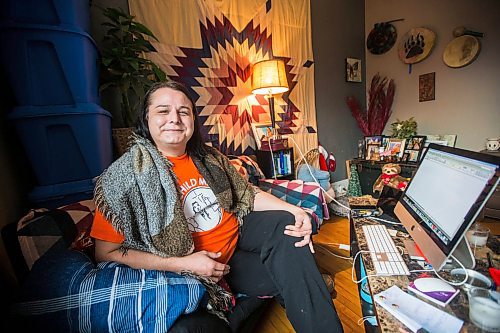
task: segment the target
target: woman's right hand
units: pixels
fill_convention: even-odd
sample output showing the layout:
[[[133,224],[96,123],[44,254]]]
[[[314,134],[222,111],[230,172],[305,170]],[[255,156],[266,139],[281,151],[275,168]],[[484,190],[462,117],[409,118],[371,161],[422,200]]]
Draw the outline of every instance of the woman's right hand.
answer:
[[[210,252],[203,250],[183,257],[178,258],[182,261],[183,268],[197,274],[211,278],[214,282],[218,282],[221,278],[229,272],[230,266],[225,264],[220,263],[214,259],[220,258],[221,253]]]

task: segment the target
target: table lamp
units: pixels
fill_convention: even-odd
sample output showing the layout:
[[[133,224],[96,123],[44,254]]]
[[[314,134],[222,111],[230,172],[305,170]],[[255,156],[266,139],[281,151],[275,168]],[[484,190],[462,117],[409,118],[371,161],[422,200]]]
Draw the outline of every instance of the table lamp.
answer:
[[[289,88],[287,81],[284,61],[280,59],[271,59],[269,60],[265,60],[254,64],[252,76],[252,93],[260,95],[267,95],[269,100],[269,105],[272,129],[273,129],[273,135],[276,134],[274,103],[274,97],[273,95],[286,92]]]

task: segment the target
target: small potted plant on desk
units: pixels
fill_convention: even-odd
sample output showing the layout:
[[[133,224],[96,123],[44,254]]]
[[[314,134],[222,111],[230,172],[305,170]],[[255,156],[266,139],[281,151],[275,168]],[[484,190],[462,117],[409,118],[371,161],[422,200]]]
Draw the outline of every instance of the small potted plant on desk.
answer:
[[[101,52],[100,63],[101,67],[100,92],[107,92],[107,103],[113,116],[113,138],[115,146],[115,157],[121,156],[126,150],[128,146],[128,141],[136,116],[136,112],[148,88],[155,82],[166,80],[166,74],[154,63],[143,56],[148,53],[157,51],[147,38],[158,40],[150,30],[142,24],[135,21],[133,16],[118,8],[105,8],[101,11],[107,19],[102,25],[106,31]],[[121,101],[113,104],[112,97]]]

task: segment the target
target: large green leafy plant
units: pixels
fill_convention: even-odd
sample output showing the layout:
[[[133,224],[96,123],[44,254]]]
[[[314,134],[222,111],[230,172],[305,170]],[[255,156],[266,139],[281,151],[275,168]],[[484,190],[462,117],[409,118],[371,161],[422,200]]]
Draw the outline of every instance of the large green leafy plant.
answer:
[[[101,24],[106,30],[101,53],[101,83],[100,92],[113,87],[118,90],[121,98],[120,112],[124,127],[131,127],[135,119],[136,112],[148,88],[156,81],[162,81],[166,79],[166,75],[155,63],[144,57],[146,53],[157,51],[148,39],[158,40],[146,26],[134,20],[135,17],[118,8],[103,8],[102,13],[108,19]]]
[[[397,121],[392,123],[391,125],[392,129],[392,137],[403,139],[408,139],[412,136],[416,135],[417,133],[417,123],[413,116],[406,120],[401,120],[397,119]]]

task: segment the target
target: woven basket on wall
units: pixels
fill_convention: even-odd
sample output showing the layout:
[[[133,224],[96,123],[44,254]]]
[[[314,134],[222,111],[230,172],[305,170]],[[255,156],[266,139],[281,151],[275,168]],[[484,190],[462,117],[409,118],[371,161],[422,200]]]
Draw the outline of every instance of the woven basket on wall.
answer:
[[[126,128],[114,128],[112,129],[112,133],[114,148],[114,152],[115,158],[117,158],[124,154],[128,149],[129,147],[130,136],[133,132],[133,128],[132,127],[128,127]]]

